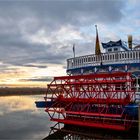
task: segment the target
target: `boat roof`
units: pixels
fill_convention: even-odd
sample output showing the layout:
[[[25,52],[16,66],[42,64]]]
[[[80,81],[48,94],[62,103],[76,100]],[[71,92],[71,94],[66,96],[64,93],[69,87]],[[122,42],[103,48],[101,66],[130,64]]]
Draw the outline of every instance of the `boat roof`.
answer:
[[[130,50],[127,46],[122,40],[117,40],[119,41],[110,41],[106,43],[102,43],[103,48],[105,49],[115,47],[120,47],[126,51]]]

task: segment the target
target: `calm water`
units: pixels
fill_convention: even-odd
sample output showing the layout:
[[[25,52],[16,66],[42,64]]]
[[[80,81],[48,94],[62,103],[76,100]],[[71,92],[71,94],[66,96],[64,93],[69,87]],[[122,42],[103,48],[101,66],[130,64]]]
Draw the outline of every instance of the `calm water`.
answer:
[[[53,123],[49,121],[49,117],[45,111],[43,110],[45,109],[37,109],[35,105],[35,101],[39,100],[43,100],[44,95],[36,95],[34,96],[14,96],[0,97],[0,140],[10,139],[15,140],[30,140],[35,139],[40,140],[44,138],[49,135],[50,130],[50,126],[54,126],[54,123]],[[79,135],[82,131],[82,134],[87,134],[87,131],[90,136],[92,134],[93,134],[99,137],[100,137],[99,131],[98,130],[96,135],[96,130],[90,131],[92,130],[91,128],[85,129],[81,128],[77,126],[78,127],[71,127],[73,128],[72,131],[79,133],[75,135],[67,134],[69,135],[65,136],[65,140],[68,139],[72,139],[70,140],[77,139],[87,139],[82,137]],[[110,134],[106,134],[106,133],[107,132],[101,131],[101,136],[103,132],[105,133],[104,135],[111,138]],[[118,135],[116,132],[115,137]],[[88,140],[89,138],[89,136],[88,135]]]
[[[52,124],[49,120],[47,113],[45,113],[44,109],[37,109],[34,102],[37,100],[42,100],[44,96],[45,95],[37,95],[33,96],[14,96],[0,97],[0,139],[24,139],[42,139],[48,135],[50,128],[50,127]]]

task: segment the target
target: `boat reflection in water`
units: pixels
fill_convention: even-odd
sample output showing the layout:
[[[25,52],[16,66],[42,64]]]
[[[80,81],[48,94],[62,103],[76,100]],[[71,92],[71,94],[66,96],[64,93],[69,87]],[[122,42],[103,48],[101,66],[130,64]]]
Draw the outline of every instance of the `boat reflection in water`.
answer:
[[[52,127],[50,128],[50,132],[48,136],[43,139],[44,140],[58,139],[69,140],[78,140],[89,139],[87,140],[94,139],[119,139],[123,140],[128,139],[138,139],[137,132],[138,132],[137,128],[134,128],[126,132],[120,131],[117,132],[112,130],[104,129],[96,129],[88,127],[83,127],[70,125],[66,125],[62,126],[58,123],[57,123]]]

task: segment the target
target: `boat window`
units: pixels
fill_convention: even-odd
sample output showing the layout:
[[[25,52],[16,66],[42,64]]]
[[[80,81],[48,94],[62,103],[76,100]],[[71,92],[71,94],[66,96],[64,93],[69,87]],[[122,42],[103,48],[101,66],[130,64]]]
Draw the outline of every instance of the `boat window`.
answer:
[[[94,62],[95,60],[95,55],[94,57]]]
[[[118,54],[119,53],[115,54],[115,59],[118,59]]]
[[[92,61],[92,57],[90,57],[90,61]]]
[[[105,54],[105,60],[107,60],[107,56]]]
[[[81,65],[83,62],[83,58],[81,58]]]
[[[102,57],[102,60],[104,60],[104,54]]]
[[[92,61],[92,57],[90,55],[90,61]]]
[[[99,61],[99,57],[97,55],[96,57],[96,61]]]
[[[125,59],[127,57],[125,52]]]
[[[98,58],[96,54],[96,61],[98,61]]]
[[[124,54],[122,52],[122,58],[124,58]]]
[[[108,52],[111,52],[112,51],[111,47],[109,50],[108,48]]]
[[[114,61],[114,54],[112,56]]]
[[[107,60],[109,60],[109,55],[107,55]]]
[[[80,65],[82,62],[82,58],[80,58]]]
[[[80,65],[82,62],[82,57],[80,60]]]
[[[77,59],[77,64],[76,62],[77,66],[79,63],[79,59]]]
[[[91,58],[91,61],[93,61],[93,55]]]
[[[114,51],[118,51],[118,48],[114,48]]]
[[[120,55],[120,60],[121,58],[121,53]]]
[[[78,60],[77,58],[77,64],[81,63],[80,62],[79,58]]]
[[[77,63],[77,59],[75,59],[75,66]]]
[[[128,60],[129,58],[129,52],[128,54]]]
[[[135,60],[135,52],[133,52],[133,57]]]
[[[86,56],[85,58],[85,63],[86,61]]]
[[[136,58],[138,58],[138,55],[136,51]]]
[[[132,58],[132,51],[130,54],[130,58]]]
[[[84,58],[82,58],[82,63],[84,63]]]
[[[74,59],[74,67],[76,64],[76,59]]]

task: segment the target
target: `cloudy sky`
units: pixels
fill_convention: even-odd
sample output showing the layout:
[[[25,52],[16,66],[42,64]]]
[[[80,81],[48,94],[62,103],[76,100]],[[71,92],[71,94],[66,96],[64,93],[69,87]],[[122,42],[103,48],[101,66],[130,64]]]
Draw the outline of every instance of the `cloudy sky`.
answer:
[[[139,0],[70,0],[0,0],[0,78],[0,86],[31,86],[33,85],[38,86],[43,86],[52,79],[53,75],[54,76],[66,75],[66,59],[72,57],[73,57],[72,44],[75,43],[76,45],[76,55],[83,55],[90,54],[94,53],[95,31],[95,24],[99,25],[98,26],[99,36],[101,42],[106,42],[110,40],[117,40],[121,38],[122,40],[127,41],[127,35],[132,34],[135,42],[140,44],[140,12],[139,8],[140,4]]]

